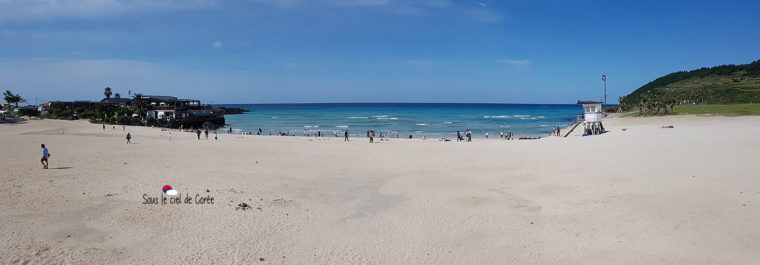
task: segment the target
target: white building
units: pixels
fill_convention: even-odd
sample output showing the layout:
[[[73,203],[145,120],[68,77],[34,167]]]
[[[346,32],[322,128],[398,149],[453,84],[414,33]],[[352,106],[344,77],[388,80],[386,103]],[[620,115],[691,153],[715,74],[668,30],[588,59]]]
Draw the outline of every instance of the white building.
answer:
[[[168,96],[144,95],[143,94],[142,99],[147,102],[148,106],[147,116],[158,119],[164,119],[168,120],[185,118],[188,116],[211,116],[213,113],[210,106],[201,105],[199,100],[189,99],[177,99],[176,97]]]

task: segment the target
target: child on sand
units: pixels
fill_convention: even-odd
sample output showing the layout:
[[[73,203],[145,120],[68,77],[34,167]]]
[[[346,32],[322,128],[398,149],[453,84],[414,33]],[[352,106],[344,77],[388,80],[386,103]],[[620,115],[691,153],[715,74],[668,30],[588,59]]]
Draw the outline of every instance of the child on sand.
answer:
[[[128,132],[126,136],[127,144],[131,144],[131,134]]]
[[[43,169],[48,169],[48,159],[50,156],[50,154],[45,146],[45,144],[41,144],[42,152],[41,164],[43,165]]]

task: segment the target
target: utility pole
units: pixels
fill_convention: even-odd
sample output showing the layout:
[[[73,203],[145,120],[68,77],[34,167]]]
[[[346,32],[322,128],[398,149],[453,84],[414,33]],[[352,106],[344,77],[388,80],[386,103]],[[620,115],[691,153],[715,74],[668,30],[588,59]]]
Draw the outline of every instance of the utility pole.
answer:
[[[607,92],[606,94],[607,86],[607,80],[610,78],[604,74],[602,74],[602,81],[604,82],[604,86],[603,103],[603,109],[607,104]]]

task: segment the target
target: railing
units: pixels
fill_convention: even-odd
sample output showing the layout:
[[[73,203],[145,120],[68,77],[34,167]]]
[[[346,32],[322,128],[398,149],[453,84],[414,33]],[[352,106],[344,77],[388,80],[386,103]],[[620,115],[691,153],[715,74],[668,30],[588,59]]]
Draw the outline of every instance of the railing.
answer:
[[[148,110],[177,110],[179,109],[175,106],[150,106],[149,105]]]

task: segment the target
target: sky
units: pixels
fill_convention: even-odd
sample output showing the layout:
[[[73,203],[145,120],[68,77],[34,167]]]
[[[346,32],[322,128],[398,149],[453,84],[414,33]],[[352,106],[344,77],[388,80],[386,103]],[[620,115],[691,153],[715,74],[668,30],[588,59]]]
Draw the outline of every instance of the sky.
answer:
[[[571,103],[602,98],[604,87],[600,74],[608,74],[607,91],[609,103],[667,73],[725,64],[744,64],[760,59],[760,1],[613,1],[513,0],[89,0],[0,0],[0,89],[19,93],[31,104],[57,100],[101,100],[105,86],[126,97],[128,92],[199,99],[206,103],[427,102],[464,103]]]

